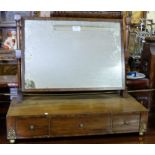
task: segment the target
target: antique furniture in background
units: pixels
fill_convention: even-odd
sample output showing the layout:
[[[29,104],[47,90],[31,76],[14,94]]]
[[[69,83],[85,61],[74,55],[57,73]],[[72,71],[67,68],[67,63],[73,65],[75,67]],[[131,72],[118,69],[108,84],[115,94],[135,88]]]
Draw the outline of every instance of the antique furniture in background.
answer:
[[[153,39],[153,42],[146,42],[145,41],[144,46],[141,59],[141,72],[145,73],[146,76],[149,80],[149,89],[152,89],[152,91],[150,91],[151,95],[151,110],[152,112],[155,111],[155,44]]]
[[[149,110],[149,114],[148,125],[151,126],[151,121],[153,116],[154,118],[155,106],[155,43],[153,42],[145,42],[144,45],[141,57],[141,61],[139,67],[139,71],[145,74],[146,76],[146,77],[142,79],[128,80],[127,79],[127,83],[128,89],[131,95],[133,96],[142,104]]]
[[[19,84],[18,74],[20,66],[20,59],[17,58],[15,49],[4,49],[3,44],[4,46],[4,41],[5,41],[7,37],[7,33],[12,31],[18,33],[18,34],[21,32],[16,32],[20,30],[19,29],[20,25],[17,25],[16,22],[15,15],[27,16],[31,16],[32,13],[28,11],[0,11],[0,100],[1,98],[0,105],[0,114],[6,115],[10,102],[11,99],[15,96],[17,96],[17,88]],[[15,38],[18,45],[17,46],[17,50],[19,47],[19,39],[20,35],[16,35],[19,36],[18,38]]]
[[[127,82],[127,86],[130,93],[133,96],[146,107],[147,107],[150,112],[148,113],[150,114],[153,112],[155,100],[154,99],[154,76],[155,72],[154,67],[154,50],[150,43],[148,41],[147,43],[147,38],[149,39],[150,37],[150,41],[153,45],[153,40],[151,41],[151,38],[154,38],[153,21],[152,23],[153,20],[149,18],[146,18],[147,14],[147,12],[134,12],[136,13],[135,17],[131,21],[130,26],[129,49],[128,47],[129,53],[129,61],[130,71],[137,71],[145,74],[146,76],[145,78],[141,79],[131,79],[133,80],[128,79]]]
[[[1,84],[0,91],[0,114],[2,115],[6,114],[10,104],[10,97],[8,97],[8,95],[10,92],[10,90],[8,86],[4,85]]]
[[[95,18],[110,19],[120,19],[124,16],[123,15],[121,11],[51,11],[51,17],[60,17],[75,18]]]
[[[146,76],[149,80],[149,88],[155,88],[155,43],[153,42],[145,42],[144,44],[143,51],[141,57],[141,62],[140,71],[144,73],[145,73]]]

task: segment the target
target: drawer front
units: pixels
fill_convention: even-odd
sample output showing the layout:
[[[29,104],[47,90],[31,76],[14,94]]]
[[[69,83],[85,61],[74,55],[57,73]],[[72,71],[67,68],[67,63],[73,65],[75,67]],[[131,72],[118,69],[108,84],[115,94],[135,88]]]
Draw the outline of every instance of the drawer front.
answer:
[[[140,114],[120,114],[116,115],[113,115],[112,122],[112,131],[115,132],[128,132],[139,131],[139,124],[140,118]]]
[[[10,101],[10,96],[2,95],[0,93],[0,102],[3,101]]]
[[[44,117],[31,117],[33,118],[29,117],[27,118],[25,117],[21,118],[17,118],[16,121],[16,136],[19,137],[26,137],[24,138],[32,137],[30,138],[37,137],[45,137],[49,135],[49,119]]]
[[[10,102],[8,101],[0,101],[0,114],[5,114],[5,116],[9,108]]]
[[[51,136],[71,136],[82,135],[99,134],[105,133],[109,132],[110,126],[110,117],[107,115],[79,115],[75,116],[60,116],[56,118],[56,117],[51,119]]]

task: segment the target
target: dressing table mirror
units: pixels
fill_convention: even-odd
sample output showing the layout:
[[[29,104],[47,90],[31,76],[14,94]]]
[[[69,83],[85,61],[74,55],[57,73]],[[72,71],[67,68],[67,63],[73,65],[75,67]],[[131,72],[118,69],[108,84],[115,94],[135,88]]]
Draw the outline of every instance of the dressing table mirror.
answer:
[[[21,60],[21,92],[23,96],[22,100],[13,99],[7,114],[7,139],[13,144],[16,139],[29,138],[42,138],[59,137],[96,135],[137,132],[142,135],[146,132],[147,126],[148,111],[138,102],[130,96],[123,97],[116,93],[109,93],[112,91],[120,91],[125,89],[125,78],[124,55],[122,31],[122,21],[117,19],[82,19],[78,18],[74,19],[68,18],[26,18],[22,20],[22,45],[21,49],[22,53]],[[108,91],[108,93],[103,92]]]
[[[124,60],[124,55],[122,46],[122,23],[118,20],[93,20],[83,19],[79,20],[71,19],[36,19],[28,18],[23,21],[24,30],[23,31],[23,44],[22,71],[22,91],[26,92],[41,91],[78,91],[101,90],[123,90],[125,87]]]

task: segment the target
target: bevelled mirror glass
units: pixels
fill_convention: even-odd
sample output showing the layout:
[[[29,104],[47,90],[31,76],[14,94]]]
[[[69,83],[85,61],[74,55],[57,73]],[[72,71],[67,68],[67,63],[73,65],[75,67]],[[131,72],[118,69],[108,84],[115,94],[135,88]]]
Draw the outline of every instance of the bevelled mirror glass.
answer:
[[[117,20],[78,20],[74,19],[70,20],[60,19],[45,19],[41,18],[37,19],[30,19],[28,18],[23,20],[23,47],[22,70],[22,90],[25,91],[75,91],[87,90],[85,91],[94,90],[120,90],[124,89],[124,57],[122,49],[122,31],[121,22]]]

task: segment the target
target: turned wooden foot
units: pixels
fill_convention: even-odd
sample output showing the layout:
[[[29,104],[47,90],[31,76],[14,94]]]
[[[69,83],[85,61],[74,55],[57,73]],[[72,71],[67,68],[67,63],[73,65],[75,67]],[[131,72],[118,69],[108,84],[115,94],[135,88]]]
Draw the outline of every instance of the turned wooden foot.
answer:
[[[143,136],[146,131],[146,124],[144,123],[142,123],[140,127],[139,135],[142,136]]]
[[[9,140],[10,144],[14,144],[15,143],[15,139],[11,139]]]
[[[139,132],[139,135],[142,136],[144,135],[144,132]]]

